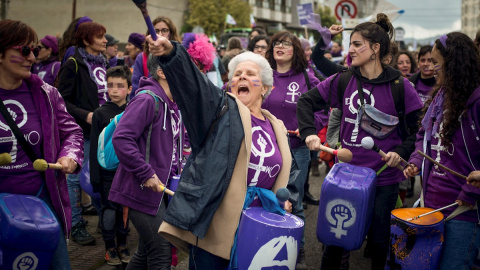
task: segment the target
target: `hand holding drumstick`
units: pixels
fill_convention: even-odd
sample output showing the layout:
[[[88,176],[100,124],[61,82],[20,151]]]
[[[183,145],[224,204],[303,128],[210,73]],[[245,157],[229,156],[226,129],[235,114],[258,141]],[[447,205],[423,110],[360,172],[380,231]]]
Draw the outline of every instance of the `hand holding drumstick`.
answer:
[[[471,185],[475,187],[480,188],[480,171],[474,171],[470,173],[467,178],[467,184]]]

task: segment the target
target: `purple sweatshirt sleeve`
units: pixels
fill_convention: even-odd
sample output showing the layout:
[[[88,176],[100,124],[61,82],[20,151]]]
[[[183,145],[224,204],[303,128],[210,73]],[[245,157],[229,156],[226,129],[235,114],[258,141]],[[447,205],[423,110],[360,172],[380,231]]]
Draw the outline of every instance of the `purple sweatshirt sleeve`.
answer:
[[[139,83],[140,78],[144,75],[143,72],[143,52],[141,53],[139,53],[136,58],[133,69],[132,80],[132,91],[130,96],[132,99],[135,95],[135,91],[138,89]]]
[[[125,170],[135,175],[135,178],[140,180],[143,183],[154,175],[155,173],[154,169],[145,160],[143,154],[139,151],[138,139],[145,133],[145,129],[152,123],[155,113],[155,103],[154,98],[149,95],[145,94],[134,98],[127,107],[118,124],[113,135],[112,142],[118,158]],[[163,112],[163,108],[159,108],[159,112]],[[161,115],[157,115],[157,117],[162,117]]]
[[[425,130],[421,127],[418,132],[416,136],[415,149],[413,153],[411,155],[408,162],[413,164],[420,170],[422,169],[423,157],[419,154],[417,152],[418,150],[422,151],[426,151],[423,148],[424,134]]]

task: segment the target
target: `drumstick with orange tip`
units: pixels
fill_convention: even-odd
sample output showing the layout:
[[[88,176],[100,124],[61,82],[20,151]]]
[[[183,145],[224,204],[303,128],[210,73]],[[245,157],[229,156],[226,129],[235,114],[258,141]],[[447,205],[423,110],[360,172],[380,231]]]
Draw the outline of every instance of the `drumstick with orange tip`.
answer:
[[[449,172],[457,176],[462,178],[467,179],[467,176],[465,176],[443,165],[438,162],[429,156],[419,150],[417,150],[418,153],[427,159],[431,162],[438,166],[444,170]]]
[[[35,170],[42,172],[48,170],[46,169],[62,170],[63,168],[62,164],[48,163],[43,159],[38,159],[34,161],[33,166]]]
[[[287,129],[288,134],[298,135],[300,133],[298,131],[288,130]]]
[[[4,153],[0,154],[0,166],[2,166],[10,164],[12,162],[11,155],[8,153]]]
[[[161,188],[161,192],[164,192],[168,194],[169,195],[174,196],[174,192],[171,190],[166,188],[163,184],[159,184],[160,188]]]
[[[410,218],[405,221],[407,221],[416,220],[424,216],[432,214],[436,212],[444,210],[450,207],[454,206],[458,204],[458,202],[454,202],[456,203],[453,203],[444,207],[428,212],[415,217]]]
[[[339,161],[347,163],[351,161],[353,157],[353,156],[352,152],[348,149],[344,148],[336,150],[325,146],[324,145],[320,145],[320,150],[327,152],[336,156],[338,156],[337,157]]]
[[[376,145],[371,137],[364,137],[361,142],[362,147],[366,149],[373,150],[378,153],[383,157],[387,156],[385,155],[387,154],[383,151]],[[399,163],[396,167],[403,172],[404,169]],[[405,160],[401,158],[401,161],[407,164],[408,164]]]

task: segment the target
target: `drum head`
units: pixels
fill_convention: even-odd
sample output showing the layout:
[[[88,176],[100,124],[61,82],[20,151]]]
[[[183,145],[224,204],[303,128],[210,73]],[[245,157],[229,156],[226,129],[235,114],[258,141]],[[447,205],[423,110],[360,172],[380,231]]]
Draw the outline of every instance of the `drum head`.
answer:
[[[420,215],[435,210],[430,208],[423,208],[404,208],[396,209],[391,212],[393,216],[408,223],[411,223],[419,225],[433,225],[442,221],[445,218],[441,212],[436,212],[410,221],[406,221],[407,219],[416,217]]]

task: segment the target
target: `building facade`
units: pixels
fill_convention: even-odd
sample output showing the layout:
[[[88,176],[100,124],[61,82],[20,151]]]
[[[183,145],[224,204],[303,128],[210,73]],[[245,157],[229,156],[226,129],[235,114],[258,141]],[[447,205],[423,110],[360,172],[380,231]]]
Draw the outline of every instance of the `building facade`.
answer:
[[[475,38],[477,32],[480,28],[480,0],[462,0],[461,15],[461,31],[469,36],[473,39]]]

